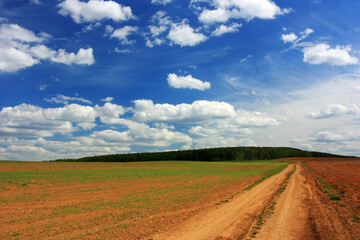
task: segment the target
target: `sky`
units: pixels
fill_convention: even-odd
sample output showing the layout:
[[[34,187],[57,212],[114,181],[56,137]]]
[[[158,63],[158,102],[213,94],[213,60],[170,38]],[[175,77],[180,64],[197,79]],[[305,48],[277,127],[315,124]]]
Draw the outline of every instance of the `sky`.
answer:
[[[235,146],[282,146],[347,155],[360,156],[360,1],[354,0],[182,0],[0,0],[0,160],[13,160],[36,161],[120,153],[159,151]]]

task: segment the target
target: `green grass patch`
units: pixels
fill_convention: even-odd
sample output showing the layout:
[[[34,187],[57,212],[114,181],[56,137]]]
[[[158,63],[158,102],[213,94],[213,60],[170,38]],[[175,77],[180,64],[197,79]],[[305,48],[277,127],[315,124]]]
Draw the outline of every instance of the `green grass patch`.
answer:
[[[317,179],[321,184],[323,188],[325,193],[329,196],[330,200],[340,200],[342,199],[340,195],[339,194],[336,189],[333,188],[330,184],[326,182],[320,177],[317,178]]]
[[[360,221],[360,217],[355,215],[354,215],[351,217],[353,222],[359,222]]]
[[[274,169],[285,165],[286,163],[271,161],[226,162],[202,162],[180,161],[172,162],[156,162],[134,163],[119,163],[117,168],[107,169],[72,169],[56,170],[56,163],[54,163],[53,170],[9,171],[3,171],[0,175],[0,184],[5,183],[9,183],[16,184],[23,187],[27,187],[31,184],[38,180],[53,184],[69,184],[91,182],[113,181],[124,180],[134,180],[144,178],[166,177],[171,176],[176,177],[191,176],[197,178],[212,175],[217,175],[231,178],[235,178],[251,176],[267,173]],[[231,170],[232,167],[248,167],[240,170]],[[66,163],[70,165],[75,164],[79,165],[79,163]],[[100,166],[107,166],[102,162]],[[85,166],[90,163],[81,163]],[[256,166],[262,166],[257,169]]]

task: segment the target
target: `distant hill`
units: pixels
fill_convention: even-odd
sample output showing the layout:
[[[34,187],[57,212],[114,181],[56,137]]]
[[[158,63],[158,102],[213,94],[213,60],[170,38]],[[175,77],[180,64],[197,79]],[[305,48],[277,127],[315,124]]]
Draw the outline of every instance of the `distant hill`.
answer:
[[[347,157],[349,156],[344,156],[312,151],[306,151],[294,148],[284,147],[228,147],[224,148],[215,148],[191,150],[185,150],[161,152],[118,154],[95,156],[85,157],[77,159],[59,159],[54,161],[77,162],[129,162],[152,161],[169,161],[174,160],[197,161],[235,161],[258,160],[265,160],[294,157]]]

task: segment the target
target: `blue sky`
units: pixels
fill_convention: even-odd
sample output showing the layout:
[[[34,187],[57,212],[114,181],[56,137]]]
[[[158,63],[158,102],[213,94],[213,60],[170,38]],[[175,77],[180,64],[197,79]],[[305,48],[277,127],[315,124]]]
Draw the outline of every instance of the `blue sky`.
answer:
[[[49,1],[43,0],[0,0],[0,159],[17,160],[44,160],[105,154],[228,146],[289,146],[303,149],[360,156],[360,16],[360,2],[354,0],[336,1],[306,0],[302,1],[238,0],[144,0],[140,1],[70,0]]]

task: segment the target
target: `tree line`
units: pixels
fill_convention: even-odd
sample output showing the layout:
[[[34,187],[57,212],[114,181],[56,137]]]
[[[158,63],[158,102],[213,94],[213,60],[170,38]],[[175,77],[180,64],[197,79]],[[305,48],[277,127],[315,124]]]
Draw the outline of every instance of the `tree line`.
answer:
[[[285,158],[296,157],[348,157],[345,156],[313,151],[306,151],[294,148],[284,147],[225,147],[221,148],[214,148],[190,150],[184,150],[161,152],[147,152],[139,153],[117,154],[94,156],[85,157],[76,159],[59,159],[54,161],[77,162],[132,162],[155,161],[172,161],[176,160],[193,161],[235,161],[258,160],[265,160]]]

